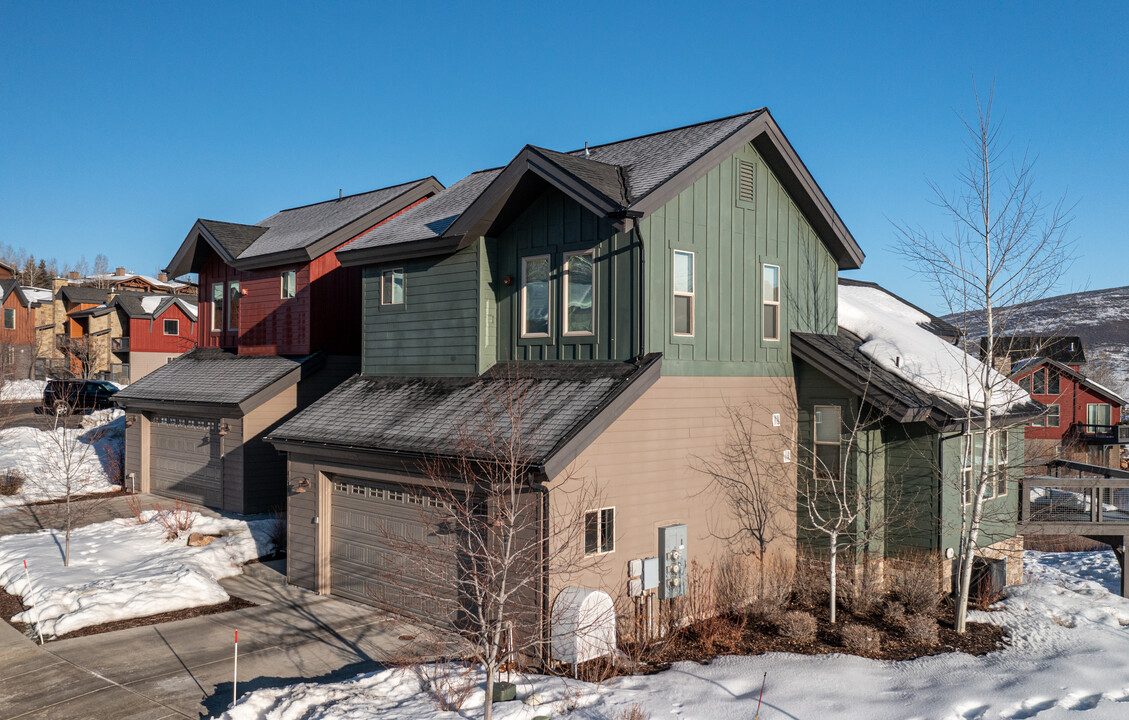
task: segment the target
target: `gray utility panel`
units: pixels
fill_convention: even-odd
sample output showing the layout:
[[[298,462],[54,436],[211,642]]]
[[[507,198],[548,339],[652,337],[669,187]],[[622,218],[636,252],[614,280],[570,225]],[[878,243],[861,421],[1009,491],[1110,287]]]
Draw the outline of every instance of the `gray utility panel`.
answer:
[[[172,416],[155,416],[150,425],[151,460],[150,475],[152,492],[157,495],[189,501],[212,507],[222,507],[222,465],[218,422],[213,420]]]
[[[687,528],[685,524],[677,524],[658,528],[659,562],[659,584],[658,591],[660,600],[684,596],[686,591],[687,573]]]
[[[416,487],[377,483],[340,476],[333,478],[331,504],[330,581],[333,594],[416,618],[433,625],[446,625],[456,590],[457,557],[454,546],[454,536],[444,519],[450,514],[446,503]]]

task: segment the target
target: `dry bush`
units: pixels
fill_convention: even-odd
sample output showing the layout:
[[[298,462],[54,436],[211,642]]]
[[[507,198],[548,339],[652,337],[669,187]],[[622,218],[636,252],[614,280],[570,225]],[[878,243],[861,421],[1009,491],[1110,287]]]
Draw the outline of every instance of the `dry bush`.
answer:
[[[793,598],[798,605],[809,607],[818,607],[826,604],[830,591],[829,581],[826,561],[812,555],[805,555],[797,556],[795,572],[793,576],[792,589]]]
[[[852,576],[842,578],[842,588],[839,598],[847,610],[856,615],[862,616],[869,615],[879,607],[885,597],[885,590],[882,583],[875,573],[859,570]]]
[[[787,608],[793,595],[795,570],[794,564],[781,557],[774,555],[762,561],[759,576],[757,580],[758,587],[749,608],[753,615],[767,619],[773,617]]]
[[[926,615],[914,614],[905,618],[905,637],[913,642],[928,645],[935,645],[939,638],[939,629],[935,618]]]
[[[682,600],[682,620],[690,622],[689,629],[698,642],[700,648],[706,655],[713,655],[719,650],[730,652],[735,650],[741,639],[744,621],[742,615],[732,616],[720,607],[714,590],[716,573],[714,563],[707,566],[692,560],[690,567],[686,593]]]
[[[998,587],[988,579],[984,578],[972,588],[973,592],[970,598],[970,604],[975,610],[986,611],[990,610],[991,606],[1000,601],[1003,598],[1002,589]]]
[[[881,650],[881,633],[876,629],[860,624],[846,624],[839,631],[840,639],[844,647],[852,652],[861,653],[875,653]]]
[[[102,460],[103,466],[110,481],[124,488],[125,470],[124,443],[106,443]]]
[[[287,522],[286,513],[284,508],[276,508],[271,513],[272,517],[268,529],[268,540],[273,545],[275,553],[285,553],[287,549]]]
[[[454,661],[438,661],[431,663],[416,663],[408,666],[412,673],[418,678],[422,691],[425,692],[437,710],[448,712],[459,712],[478,685],[478,675],[473,664]]]
[[[900,559],[896,565],[896,572],[892,573],[893,592],[909,613],[935,615],[940,601],[940,592],[938,572],[939,561],[934,554],[920,553]]]
[[[717,607],[723,612],[736,612],[748,605],[751,598],[752,575],[748,556],[731,553],[727,553],[719,560],[714,577],[714,592]]]
[[[800,611],[790,611],[782,614],[776,621],[777,630],[781,637],[800,642],[810,642],[815,639],[817,631],[817,623],[815,617],[808,612]]]
[[[611,716],[611,720],[650,720],[651,716],[638,702],[629,706],[621,709]]]
[[[887,625],[895,627],[902,626],[906,623],[906,615],[905,608],[900,602],[894,601],[888,601],[885,605],[883,611],[883,620]]]
[[[136,524],[140,525],[144,523],[142,516],[143,512],[138,494],[130,493],[126,497],[126,501],[127,507]]]
[[[168,541],[178,538],[181,534],[190,531],[198,515],[186,504],[177,499],[173,508],[165,509],[158,504],[154,506],[155,514],[154,518],[166,531]]]
[[[0,479],[0,496],[13,496],[19,493],[22,489],[27,479],[25,474],[17,468],[10,468],[5,470],[3,475]]]

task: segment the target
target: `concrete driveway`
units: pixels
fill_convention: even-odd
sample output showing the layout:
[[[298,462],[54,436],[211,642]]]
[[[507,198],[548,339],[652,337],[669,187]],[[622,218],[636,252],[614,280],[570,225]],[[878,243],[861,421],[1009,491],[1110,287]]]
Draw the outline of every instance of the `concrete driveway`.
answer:
[[[37,645],[0,621],[0,718],[115,719],[207,718],[222,713],[233,700],[233,643],[235,630],[239,631],[238,693],[308,681],[335,681],[378,668],[389,661],[416,657],[427,632],[366,606],[318,595],[285,584],[281,562],[247,565],[244,575],[221,581],[229,593],[259,604],[242,610]]]

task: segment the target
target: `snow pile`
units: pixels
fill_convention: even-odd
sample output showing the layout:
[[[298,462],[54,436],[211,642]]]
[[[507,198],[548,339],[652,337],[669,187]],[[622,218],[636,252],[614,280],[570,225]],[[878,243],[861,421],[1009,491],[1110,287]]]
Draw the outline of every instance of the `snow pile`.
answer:
[[[840,285],[838,289],[838,322],[841,327],[859,336],[864,342],[859,349],[883,368],[926,392],[943,398],[963,408],[984,403],[984,384],[994,389],[992,407],[995,413],[1005,413],[1013,408],[1030,402],[1030,396],[1017,385],[1002,375],[920,325],[931,321],[929,317],[880,289],[862,286]]]
[[[0,508],[65,497],[68,477],[66,455],[70,456],[70,483],[73,496],[119,490],[116,479],[121,474],[124,440],[124,413],[117,408],[92,413],[83,418],[81,429],[41,429],[23,426],[0,430],[0,474],[10,470],[19,470],[27,479],[18,495],[0,497]]]
[[[600,718],[615,717],[637,703],[652,718],[753,718],[764,676],[768,672],[760,718],[866,718],[870,720],[986,720],[1032,718],[1043,720],[1111,720],[1129,717],[1129,630],[1119,623],[1129,616],[1129,601],[1109,593],[1087,574],[1104,581],[1116,564],[1110,553],[1093,553],[1091,558],[1051,556],[1072,554],[1028,553],[1032,575],[1060,579],[1065,585],[1037,582],[1011,587],[996,613],[974,613],[972,619],[1003,624],[1012,634],[1009,646],[980,658],[954,653],[901,662],[874,661],[845,655],[806,656],[776,653],[750,657],[719,657],[705,664],[684,662],[656,675],[625,677],[594,685],[561,678],[529,676],[516,680],[519,701],[495,705],[495,716],[503,720],[530,720],[533,716]],[[437,711],[415,673],[395,668],[336,683],[312,683],[248,692],[223,720],[363,720],[390,719],[453,720],[461,715]],[[481,676],[470,678],[480,686],[463,709],[462,716],[476,716],[482,703]]]
[[[22,379],[8,381],[0,385],[0,402],[42,402],[46,381]]]
[[[249,521],[197,516],[191,532],[222,535],[207,546],[187,547],[188,532],[169,542],[164,528],[154,518],[155,512],[147,511],[140,526],[132,517],[83,527],[71,532],[71,566],[63,567],[63,532],[49,530],[0,538],[0,586],[35,608],[16,615],[13,620],[36,623],[45,637],[61,635],[92,625],[224,602],[230,598],[217,580],[241,573],[241,564],[269,553],[272,519]],[[30,589],[22,567],[25,558],[31,574]]]
[[[144,312],[151,315],[155,312],[162,302],[162,301],[168,297],[167,295],[151,295],[142,297],[140,301]]]

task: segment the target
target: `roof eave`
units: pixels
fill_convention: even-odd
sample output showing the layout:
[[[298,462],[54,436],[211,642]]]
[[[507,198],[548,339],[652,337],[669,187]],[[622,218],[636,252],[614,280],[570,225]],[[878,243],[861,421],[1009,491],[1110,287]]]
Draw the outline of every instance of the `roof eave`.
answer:
[[[344,248],[336,254],[343,267],[358,266],[400,261],[425,257],[450,254],[458,250],[462,236],[450,237],[441,236],[432,238],[380,246],[356,249]]]
[[[230,265],[234,265],[235,259],[202,222],[201,219],[197,219],[172,259],[164,271],[173,278],[189,273],[198,271],[193,265],[199,237],[202,237],[221,258],[224,262]]]

